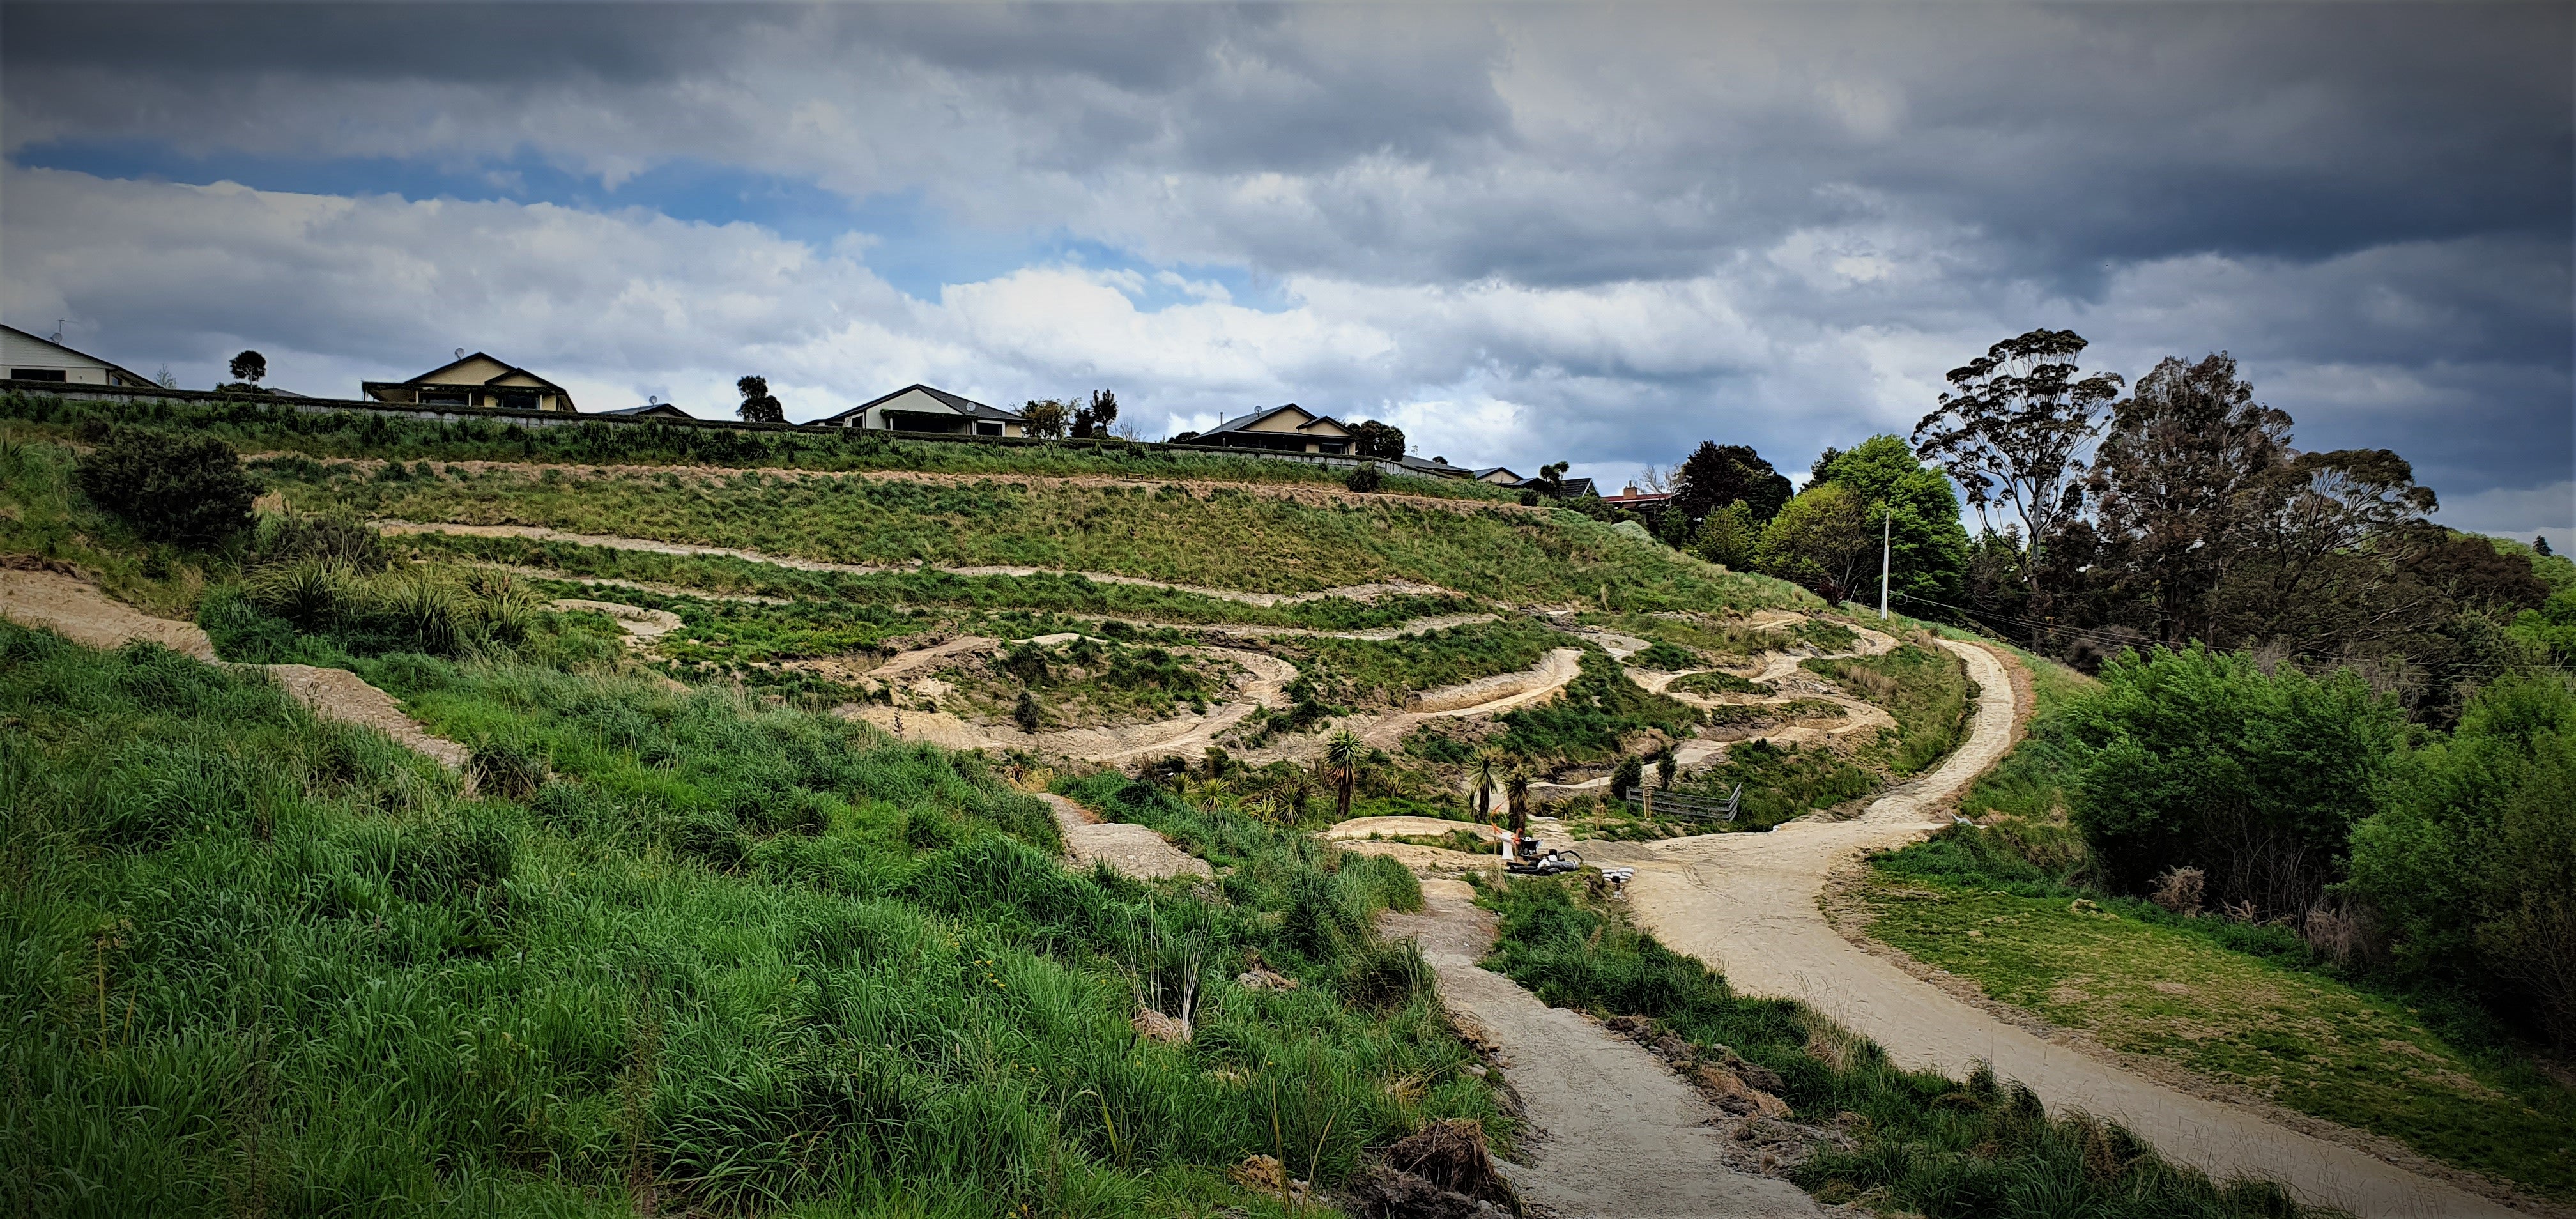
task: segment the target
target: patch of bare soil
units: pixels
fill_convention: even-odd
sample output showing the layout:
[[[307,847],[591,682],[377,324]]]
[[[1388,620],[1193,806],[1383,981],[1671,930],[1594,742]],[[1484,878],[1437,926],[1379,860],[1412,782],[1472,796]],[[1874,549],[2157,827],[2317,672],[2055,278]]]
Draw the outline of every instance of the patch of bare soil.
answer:
[[[1097,862],[1104,862],[1117,872],[1142,879],[1159,879],[1174,876],[1213,877],[1213,871],[1204,860],[1184,853],[1147,827],[1122,823],[1103,822],[1066,797],[1042,792],[1038,797],[1049,804],[1066,846],[1068,858],[1077,867],[1088,867]]]
[[[196,624],[149,617],[107,597],[96,585],[55,571],[0,566],[0,614],[26,625],[44,627],[86,646],[107,649],[138,641],[153,642],[209,663],[215,663],[211,642]],[[462,769],[469,754],[464,746],[433,735],[402,712],[394,699],[348,671],[301,665],[229,665],[238,670],[263,672],[320,716],[377,730],[406,746],[453,768]]]

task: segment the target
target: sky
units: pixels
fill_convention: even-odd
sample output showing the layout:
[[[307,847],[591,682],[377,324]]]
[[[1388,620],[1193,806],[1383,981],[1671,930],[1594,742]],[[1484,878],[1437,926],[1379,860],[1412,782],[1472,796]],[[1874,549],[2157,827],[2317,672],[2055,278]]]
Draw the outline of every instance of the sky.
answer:
[[[1956,368],[2001,339],[2041,326],[2086,336],[2085,367],[2138,378],[2163,357],[2232,352],[2262,400],[2293,415],[2300,448],[2394,448],[2440,496],[2447,525],[2576,545],[2576,6],[2503,4],[1331,5],[44,4],[0,6],[0,319],[130,367],[210,388],[235,350],[264,352],[273,385],[338,398],[481,349],[559,382],[592,411],[663,399],[710,418],[731,413],[735,377],[757,372],[801,421],[922,381],[1003,407],[1108,388],[1149,440],[1280,402],[1402,426],[1419,455],[1522,470],[1561,459],[1615,487],[1707,440],[1749,444],[1799,480],[1820,449],[1914,428]]]

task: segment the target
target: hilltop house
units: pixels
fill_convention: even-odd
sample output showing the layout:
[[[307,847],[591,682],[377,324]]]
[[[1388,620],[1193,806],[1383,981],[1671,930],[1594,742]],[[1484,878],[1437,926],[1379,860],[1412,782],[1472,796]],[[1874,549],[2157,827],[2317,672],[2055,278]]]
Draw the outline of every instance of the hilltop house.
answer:
[[[480,352],[465,356],[460,352],[459,359],[403,382],[362,382],[362,396],[373,401],[424,406],[458,406],[530,411],[576,411],[569,393],[548,380]]]
[[[1028,437],[1028,423],[1024,416],[967,399],[961,396],[921,384],[914,384],[849,410],[812,422],[813,426],[939,434],[1010,437]]]
[[[1187,440],[1193,444],[1330,455],[1347,455],[1352,451],[1355,434],[1336,420],[1310,412],[1292,403],[1243,415]]]
[[[1523,477],[1505,467],[1491,467],[1479,469],[1449,464],[1443,456],[1435,456],[1428,459],[1408,456],[1399,460],[1398,464],[1407,472],[1438,477],[1469,479],[1505,487],[1517,487],[1524,481]]]
[[[10,380],[57,382],[69,384],[150,388],[156,383],[124,368],[13,327],[0,325],[0,365],[4,365]]]

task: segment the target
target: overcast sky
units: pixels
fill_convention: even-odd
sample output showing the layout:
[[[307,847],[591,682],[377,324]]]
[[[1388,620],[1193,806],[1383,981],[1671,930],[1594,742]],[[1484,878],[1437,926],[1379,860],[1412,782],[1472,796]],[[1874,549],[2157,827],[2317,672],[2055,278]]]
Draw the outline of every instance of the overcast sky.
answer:
[[[1706,438],[1751,444],[1799,479],[1820,448],[1912,428],[1954,368],[1999,339],[2039,326],[2084,333],[2088,365],[2137,377],[2161,357],[2230,350],[2307,448],[2393,447],[2442,495],[2446,523],[2576,546],[2576,406],[2571,406],[2576,30],[2567,5],[1311,6],[894,5],[888,7],[10,4],[0,24],[0,311],[9,323],[202,389],[243,346],[265,352],[276,385],[339,398],[479,348],[564,383],[589,410],[671,400],[702,416],[730,413],[735,376],[760,372],[800,420],[922,380],[999,406],[1111,387],[1151,438],[1278,402],[1402,425],[1421,454],[1523,469],[1560,458],[1613,484]]]

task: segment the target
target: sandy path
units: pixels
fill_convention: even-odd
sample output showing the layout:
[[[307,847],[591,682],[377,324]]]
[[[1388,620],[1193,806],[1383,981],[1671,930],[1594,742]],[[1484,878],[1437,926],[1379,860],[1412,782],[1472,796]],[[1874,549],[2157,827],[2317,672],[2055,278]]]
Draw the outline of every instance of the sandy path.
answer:
[[[1095,862],[1105,862],[1115,871],[1144,880],[1181,875],[1212,877],[1214,872],[1205,861],[1178,850],[1158,834],[1140,825],[1099,821],[1069,798],[1045,792],[1038,797],[1049,804],[1065,843],[1069,860],[1076,866],[1087,868]]]
[[[1213,646],[1171,648],[1175,653],[1205,655],[1233,662],[1247,671],[1234,700],[1216,705],[1203,715],[1187,715],[1145,724],[1059,730],[1031,735],[1008,725],[975,725],[947,712],[904,711],[889,706],[849,704],[835,710],[842,717],[863,720],[903,739],[923,741],[954,749],[1032,749],[1090,761],[1113,761],[1141,754],[1180,753],[1201,749],[1260,707],[1285,707],[1284,687],[1298,675],[1293,665],[1268,654]],[[866,675],[885,681],[932,668],[948,657],[1000,646],[1001,640],[964,635],[942,644],[901,654]],[[1039,637],[1035,642],[1062,642],[1073,635]]]
[[[1571,648],[1552,649],[1533,670],[1504,674],[1417,693],[1408,700],[1416,709],[1379,717],[1356,732],[1368,745],[1392,751],[1400,747],[1403,736],[1421,723],[1433,719],[1492,715],[1550,699],[1579,675],[1582,650]]]
[[[210,640],[195,624],[150,617],[110,598],[94,584],[58,572],[0,568],[0,615],[27,625],[45,627],[86,646],[110,650],[138,640],[154,642],[208,663],[216,663]],[[402,712],[396,700],[346,670],[290,665],[225,665],[235,670],[262,672],[322,717],[373,729],[451,768],[463,769],[470,753],[463,745],[435,736]]]
[[[1550,1007],[1508,979],[1478,967],[1494,936],[1493,915],[1473,906],[1469,886],[1453,879],[1423,881],[1424,913],[1383,915],[1381,925],[1387,935],[1414,939],[1437,975],[1443,1001],[1457,1019],[1500,1049],[1505,1074],[1524,1101],[1535,1131],[1526,1165],[1504,1168],[1522,1198],[1562,1215],[1630,1219],[1647,1217],[1812,1216],[1824,1213],[1806,1194],[1784,1181],[1730,1169],[1724,1131],[1734,1125],[1643,1046],[1607,1031],[1575,1011]]]
[[[2003,753],[2013,735],[2013,684],[1995,655],[1971,644],[1942,641],[1964,659],[1980,691],[1969,739],[1934,772],[1877,800],[1860,818],[1840,823],[1796,821],[1767,834],[1710,835],[1651,843],[1586,843],[1587,859],[1636,865],[1629,895],[1637,920],[1670,947],[1704,959],[1742,993],[1799,998],[1844,1027],[1879,1042],[1899,1064],[1962,1075],[1980,1061],[2034,1089],[2053,1110],[2081,1109],[2127,1126],[2168,1156],[2223,1178],[2244,1175],[2279,1180],[2306,1200],[2344,1208],[2360,1216],[2484,1216],[2516,1213],[2449,1184],[2413,1173],[2347,1146],[2295,1132],[2238,1107],[2187,1095],[2009,1025],[1845,941],[1825,920],[1816,902],[1827,874],[1869,850],[1902,846],[1937,826],[1950,798]]]
[[[388,536],[416,534],[520,538],[680,556],[725,557],[799,570],[856,574],[890,574],[929,569],[967,577],[1054,575],[1078,576],[1091,582],[1163,589],[1265,607],[1339,597],[1363,602],[1390,595],[1460,596],[1438,586],[1402,581],[1385,581],[1292,594],[1251,592],[1190,586],[1116,574],[1033,567],[985,565],[928,565],[921,567],[830,562],[732,548],[617,536],[572,533],[544,527],[379,520],[370,523]]]

